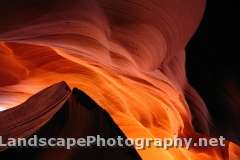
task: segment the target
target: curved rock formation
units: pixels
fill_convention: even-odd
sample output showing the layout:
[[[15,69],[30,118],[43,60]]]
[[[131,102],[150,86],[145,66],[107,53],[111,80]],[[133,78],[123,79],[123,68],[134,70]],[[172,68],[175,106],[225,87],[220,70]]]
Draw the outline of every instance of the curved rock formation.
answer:
[[[2,0],[0,4],[1,8],[0,13],[1,17],[0,28],[0,78],[0,109],[7,109],[20,104],[30,97],[51,84],[61,81],[66,81],[71,88],[76,87],[82,90],[107,112],[126,137],[136,138],[141,137],[171,137],[175,135],[187,137],[196,137],[200,135],[193,126],[192,121],[194,117],[195,125],[202,136],[209,137],[209,116],[205,104],[193,88],[188,84],[185,74],[185,46],[200,22],[204,10],[205,0],[147,0],[95,0],[71,0],[67,1],[61,0],[25,0],[21,1],[15,0],[10,1]],[[212,148],[206,149],[192,148],[188,150],[181,148],[172,148],[168,150],[153,147],[142,150],[136,150],[142,159],[162,159],[166,160],[175,159],[211,160],[234,159],[239,151],[239,147],[230,143],[224,148]],[[6,126],[15,126],[8,121],[1,127],[2,133],[9,132],[4,130]],[[47,115],[35,115],[50,117],[56,113],[57,107]],[[1,117],[15,108],[0,113]],[[44,109],[36,104],[31,105],[40,110]],[[23,134],[27,136],[33,131],[29,130]],[[58,92],[65,94],[64,90]],[[17,128],[17,122],[13,122]],[[30,101],[25,103],[34,103]]]
[[[69,87],[63,81],[47,88],[33,96],[22,104],[14,108],[6,110],[0,114],[0,133],[3,137],[3,142],[6,142],[7,138],[18,137],[30,138],[35,136],[47,138],[48,137],[64,138],[68,137],[75,138],[85,138],[90,135],[98,135],[107,138],[117,138],[117,136],[126,137],[113,121],[106,111],[105,111],[100,107],[89,97],[81,91],[75,88],[71,91]],[[63,148],[7,148],[1,146],[0,158],[6,160],[11,160],[24,159],[27,154],[28,159],[46,160],[51,159],[67,160],[68,159],[120,159],[127,159],[131,160],[140,159],[140,158],[135,149],[126,146],[122,147],[107,147],[109,148],[97,147],[80,148],[75,147],[70,150]]]

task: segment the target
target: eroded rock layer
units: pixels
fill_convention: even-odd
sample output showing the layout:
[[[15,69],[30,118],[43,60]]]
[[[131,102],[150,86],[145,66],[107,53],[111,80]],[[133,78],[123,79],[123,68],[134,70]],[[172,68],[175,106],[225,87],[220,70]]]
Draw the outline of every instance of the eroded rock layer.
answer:
[[[193,34],[201,19],[205,4],[205,0],[147,0],[131,0],[127,1],[119,0],[71,0],[67,1],[61,0],[41,0],[21,1],[15,0],[11,1],[3,0],[0,4],[0,20],[0,66],[0,106],[2,110],[18,105],[42,89],[54,83],[65,80],[71,87],[76,87],[82,90],[107,112],[127,137],[171,137],[175,135],[192,137],[199,136],[192,124],[192,116],[196,121],[198,129],[204,136],[208,136],[208,129],[209,117],[205,104],[193,88],[188,84],[185,74],[185,47],[188,41]],[[181,148],[173,148],[166,150],[152,147],[144,150],[138,150],[139,155],[144,159],[191,159],[195,160],[206,159],[226,159],[226,154],[229,159],[237,158],[238,147],[230,142],[228,147],[204,149],[195,148],[188,150]]]

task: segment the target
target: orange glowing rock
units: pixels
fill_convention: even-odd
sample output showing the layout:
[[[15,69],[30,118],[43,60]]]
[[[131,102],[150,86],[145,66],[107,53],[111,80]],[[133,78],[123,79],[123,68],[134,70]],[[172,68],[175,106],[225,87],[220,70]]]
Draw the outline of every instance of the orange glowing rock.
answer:
[[[23,2],[2,1],[0,5],[1,10],[0,35],[0,109],[7,109],[20,104],[39,91],[56,82],[65,81],[71,87],[77,87],[89,95],[95,102],[109,113],[111,117],[127,137],[170,137],[174,135],[194,137],[198,135],[192,124],[192,116],[186,98],[192,103],[192,109],[196,111],[200,130],[208,136],[208,113],[204,103],[194,89],[188,84],[185,73],[185,47],[188,41],[193,34],[201,19],[205,4],[205,0],[186,0],[182,1],[176,0],[132,0],[128,1],[118,0],[91,0],[87,1],[83,0],[54,0],[50,2],[46,0],[41,1]],[[139,155],[144,159],[183,160],[187,159],[196,160],[225,160],[222,151],[226,148],[201,150],[195,148],[188,150],[181,148],[172,148],[168,150],[153,147],[143,150],[138,150]],[[238,149],[234,146],[229,148],[228,153],[235,152],[228,158],[236,160]]]

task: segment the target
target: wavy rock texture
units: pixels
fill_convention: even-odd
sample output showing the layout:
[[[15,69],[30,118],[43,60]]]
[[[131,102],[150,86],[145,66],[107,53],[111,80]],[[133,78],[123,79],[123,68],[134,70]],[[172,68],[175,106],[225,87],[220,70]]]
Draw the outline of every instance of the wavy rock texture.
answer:
[[[116,138],[120,136],[126,139],[126,137],[119,128],[113,121],[107,112],[105,111],[83,92],[75,88],[71,91],[69,87],[64,82],[60,82],[45,89],[36,94],[20,105],[0,113],[0,133],[4,142],[9,137],[22,137],[29,138],[36,134],[39,137],[69,137],[76,138],[83,137],[87,138],[90,135],[99,135],[102,137],[112,138],[112,137]],[[27,154],[28,159],[35,160],[44,160],[53,159],[64,160],[87,159],[100,159],[109,160],[113,159],[120,160],[124,159],[129,160],[136,160],[141,159],[134,148],[125,146],[123,147],[98,147],[93,145],[87,148],[74,147],[69,150],[65,148],[53,148],[49,147],[35,148],[9,148],[1,146],[0,149],[0,159],[11,160],[24,159]]]
[[[89,95],[95,102],[109,113],[114,121],[124,133],[128,137],[170,137],[174,135],[195,137],[199,136],[192,124],[192,118],[196,119],[198,130],[208,138],[208,131],[209,117],[205,104],[193,88],[188,84],[185,74],[185,47],[188,41],[193,34],[201,19],[205,4],[204,0],[193,1],[189,0],[145,0],[71,0],[67,1],[59,0],[41,0],[21,1],[15,0],[11,1],[3,0],[0,4],[1,8],[0,13],[1,17],[0,28],[0,78],[0,109],[7,109],[22,103],[28,98],[42,89],[54,83],[64,80],[72,87],[79,88]],[[145,150],[138,150],[139,155],[144,159],[162,159],[166,160],[177,159],[204,159],[208,160],[237,159],[239,147],[231,143],[226,148],[194,149],[188,150],[177,148],[166,150],[152,147]]]

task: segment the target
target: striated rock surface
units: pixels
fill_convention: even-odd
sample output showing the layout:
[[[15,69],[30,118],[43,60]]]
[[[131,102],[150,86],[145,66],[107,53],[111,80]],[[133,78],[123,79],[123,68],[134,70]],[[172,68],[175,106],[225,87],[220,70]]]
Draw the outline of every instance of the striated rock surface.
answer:
[[[39,91],[59,81],[66,81],[70,88],[77,87],[90,97],[103,109],[107,112],[126,137],[136,138],[141,137],[171,137],[175,135],[187,137],[209,136],[209,116],[206,106],[195,90],[188,84],[185,73],[185,47],[201,20],[205,5],[204,0],[93,0],[71,0],[67,1],[61,0],[14,0],[10,1],[2,0],[0,4],[0,101],[1,110],[10,109],[1,113],[1,133],[18,134],[25,136],[32,134],[32,130],[27,130],[23,133],[18,129],[8,132],[4,127],[18,125],[18,121],[4,121],[4,114],[21,108],[11,108],[22,103],[22,107],[26,118],[30,116],[37,116],[35,121],[29,122],[26,127],[34,125],[35,131],[41,127],[37,117],[42,117],[42,125],[60,109],[61,105],[52,106],[53,108],[43,105],[39,106],[38,104],[50,104],[46,101],[34,102],[30,100],[23,104],[23,102],[33,95],[37,96]],[[166,160],[170,159],[217,160],[234,159],[237,155],[239,149],[237,145],[230,143],[224,148],[216,148],[204,149],[194,148],[190,150],[175,148],[167,150],[152,147],[144,150],[136,150],[142,159],[162,159]],[[70,95],[70,90],[64,89],[59,91],[59,96],[63,94]],[[30,105],[36,108],[35,112],[23,109]],[[193,116],[197,127],[199,132],[197,132],[192,123]],[[45,114],[39,114],[45,109],[50,111]],[[57,101],[52,99],[53,103]]]

